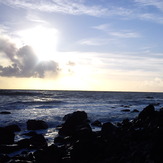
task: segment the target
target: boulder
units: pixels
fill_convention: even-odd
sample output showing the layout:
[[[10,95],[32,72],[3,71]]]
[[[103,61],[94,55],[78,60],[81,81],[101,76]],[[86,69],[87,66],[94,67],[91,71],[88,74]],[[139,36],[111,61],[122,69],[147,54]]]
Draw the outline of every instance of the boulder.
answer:
[[[46,147],[47,146],[47,142],[43,135],[42,134],[38,134],[34,136],[32,136],[29,140],[31,145],[35,148],[39,148]]]
[[[136,109],[135,109],[131,112],[135,113],[140,111]]]
[[[84,122],[82,121],[87,121],[88,120],[87,117],[87,113],[83,111],[77,111],[75,112],[74,112],[70,114],[65,115],[63,119],[64,121],[65,119],[65,123],[71,123],[80,124]]]
[[[31,132],[25,133],[22,135],[29,136],[34,136],[38,134],[34,131],[29,131]]]
[[[9,161],[10,159],[10,157],[8,155],[4,154],[0,154],[0,161],[1,163],[5,163]]]
[[[77,111],[71,114],[68,114],[68,117],[67,115],[65,119],[67,120],[65,122],[59,130],[59,135],[68,136],[76,135],[76,132],[82,128],[88,125],[88,123],[87,114],[83,111]]]
[[[6,129],[6,130],[14,132],[18,132],[21,131],[20,127],[18,125],[14,124],[12,125],[10,125],[5,127]]]
[[[0,127],[0,144],[13,144],[14,142],[15,135],[13,131],[9,130],[4,127]]]
[[[97,120],[93,122],[90,124],[93,126],[99,127],[102,127],[102,123],[99,121]]]
[[[92,163],[96,162],[96,158],[99,154],[101,151],[98,150],[99,148],[94,142],[90,140],[91,141],[78,141],[75,143],[74,144],[72,150],[70,152],[70,156],[72,160],[73,163]]]
[[[30,139],[23,139],[17,142],[17,143],[20,148],[28,148],[30,145]]]
[[[28,120],[27,123],[27,129],[30,130],[34,130],[47,129],[48,127],[48,125],[45,121],[41,120]]]
[[[1,111],[0,114],[11,114],[11,112],[5,111]]]
[[[151,105],[149,105],[146,107],[139,113],[138,118],[144,120],[147,118],[151,118],[155,116],[155,110],[154,106],[150,104]]]
[[[111,122],[106,122],[108,123],[104,123],[102,126],[101,133],[103,137],[107,137],[111,135],[115,135],[116,130],[117,132],[117,127],[112,124]]]
[[[53,144],[54,145],[52,145],[48,147],[44,148],[44,150],[40,149],[42,150],[36,150],[38,151],[34,152],[35,160],[36,158],[36,163],[59,163],[63,161],[61,161],[62,157],[62,152],[59,147],[58,147]]]
[[[130,112],[130,109],[122,109],[124,110],[120,110],[123,112]]]
[[[0,146],[0,153],[7,154],[11,153],[16,152],[21,149],[20,148],[17,144],[5,144],[4,146],[4,144]]]
[[[88,126],[85,126],[76,130],[76,134],[74,135],[72,136],[74,136],[76,140],[83,140],[84,141],[89,140],[93,138],[93,133],[91,128],[90,125],[86,125]]]

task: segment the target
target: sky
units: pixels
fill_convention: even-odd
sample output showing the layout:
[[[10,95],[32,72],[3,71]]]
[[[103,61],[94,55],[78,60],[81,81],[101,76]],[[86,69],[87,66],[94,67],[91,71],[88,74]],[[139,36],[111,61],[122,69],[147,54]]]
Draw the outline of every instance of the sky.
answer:
[[[129,91],[162,92],[163,90],[163,4],[163,0],[0,0],[0,89],[39,89],[62,90],[82,90],[105,91]]]

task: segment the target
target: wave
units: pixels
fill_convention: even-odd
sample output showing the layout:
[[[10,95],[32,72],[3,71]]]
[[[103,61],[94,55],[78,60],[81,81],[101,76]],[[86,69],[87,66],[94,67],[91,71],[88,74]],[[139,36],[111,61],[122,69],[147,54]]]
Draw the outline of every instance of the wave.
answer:
[[[19,104],[26,105],[36,105],[49,104],[59,104],[63,103],[63,101],[57,100],[51,100],[47,101],[49,100],[43,101],[39,100],[41,101],[19,101],[10,103],[10,105],[19,105],[17,104],[21,105]]]

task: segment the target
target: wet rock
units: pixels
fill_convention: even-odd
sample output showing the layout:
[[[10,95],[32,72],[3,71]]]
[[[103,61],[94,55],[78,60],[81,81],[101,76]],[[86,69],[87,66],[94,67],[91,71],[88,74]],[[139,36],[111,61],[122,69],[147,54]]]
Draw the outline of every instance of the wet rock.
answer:
[[[9,162],[10,163],[35,163],[32,161],[23,160],[15,159],[17,160],[14,159]]]
[[[88,125],[88,123],[87,114],[83,111],[77,111],[71,114],[67,114],[69,115],[65,118],[66,120],[65,122],[59,130],[59,134],[65,136],[70,136],[76,134],[77,130],[79,130],[79,129],[84,127]]]
[[[154,99],[154,97],[150,96],[145,97],[148,99]]]
[[[57,163],[60,163],[63,155],[62,150],[58,147],[54,145],[52,145],[48,147],[43,150],[36,150],[38,151],[34,152],[35,160],[36,158],[36,163],[55,163],[53,162]]]
[[[35,148],[39,148],[46,147],[47,146],[47,142],[43,135],[42,134],[38,134],[34,136],[32,136],[29,140],[31,145]]]
[[[150,118],[154,116],[155,114],[155,110],[154,106],[150,104],[151,105],[149,105],[142,110],[139,114],[138,118],[144,120],[147,118]]]
[[[124,110],[120,110],[123,112],[130,112],[130,109],[122,109]]]
[[[94,162],[94,158],[96,158],[96,155],[97,157],[99,150],[98,152],[98,147],[91,141],[85,141],[87,142],[79,141],[75,143],[72,150],[71,151],[70,155],[72,160],[72,162],[79,163],[90,162]]]
[[[112,124],[113,123],[108,122],[106,123],[105,123],[102,125],[101,134],[103,137],[107,137],[111,135],[115,135],[115,134],[117,131],[117,127]]]
[[[92,129],[91,129],[90,125],[88,125],[86,126],[81,128],[77,130],[75,135],[72,135],[76,138],[74,139],[81,140],[88,140],[92,139],[93,135]]]
[[[131,112],[135,113],[140,111],[136,109],[135,109]]]
[[[66,137],[60,136],[60,135],[56,137],[55,136],[54,143],[57,144],[62,144],[60,145],[66,144],[67,140],[66,141]]]
[[[5,127],[6,129],[7,130],[13,132],[17,132],[21,131],[20,127],[18,125],[14,124],[12,125],[10,125]]]
[[[13,144],[14,142],[15,135],[13,131],[9,130],[4,127],[0,127],[0,144]]]
[[[4,145],[4,144],[0,146],[0,153],[7,154],[15,152],[21,149],[20,148],[17,144]]]
[[[65,115],[63,119],[63,120],[67,121],[64,123],[71,123],[80,124],[84,121],[85,121],[89,120],[87,118],[87,113],[83,111],[78,111],[74,112],[70,114]]]
[[[11,114],[11,112],[7,111],[4,111],[0,112],[0,114]]]
[[[8,155],[4,154],[0,154],[0,161],[1,163],[5,163],[9,161],[10,159],[10,157]]]
[[[29,131],[31,132],[25,133],[22,135],[29,136],[34,136],[38,134],[34,131]]]
[[[123,125],[121,126],[123,130],[130,130],[132,126],[132,124],[128,118],[126,119],[124,119],[121,124]]]
[[[90,124],[93,126],[99,127],[102,127],[102,123],[99,121],[97,120],[93,122]]]
[[[129,162],[138,163],[136,162],[145,163],[156,163],[154,162],[161,163],[163,162],[162,152],[163,150],[163,110],[156,111],[152,105],[149,105],[140,112],[138,116],[132,120],[125,119],[116,126],[109,122],[102,124],[101,131],[93,132],[88,122],[86,113],[79,112],[70,114],[65,117],[65,123],[62,124],[59,130],[59,135],[54,140],[55,145],[47,146],[45,138],[41,135],[36,133],[28,140],[24,139],[17,144],[19,144],[17,148],[28,146],[28,141],[30,141],[30,145],[32,145],[36,151],[29,157],[21,155],[12,158],[14,162],[19,162],[52,163],[86,163],[90,162],[97,163],[131,163]],[[12,147],[8,148],[5,144],[4,149],[0,148],[2,150],[6,149],[12,151]]]
[[[121,105],[121,107],[127,108],[131,107],[128,105]]]
[[[17,142],[17,143],[20,148],[28,148],[30,145],[30,139],[23,139]]]
[[[30,130],[34,130],[47,129],[48,127],[48,125],[45,121],[41,120],[28,120],[27,123],[27,129]]]

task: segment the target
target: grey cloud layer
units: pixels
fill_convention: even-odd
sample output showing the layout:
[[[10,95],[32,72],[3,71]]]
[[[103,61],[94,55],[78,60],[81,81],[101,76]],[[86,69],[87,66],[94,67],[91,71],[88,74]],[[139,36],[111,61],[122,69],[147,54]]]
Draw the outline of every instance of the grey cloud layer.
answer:
[[[8,40],[3,38],[0,38],[0,54],[3,54],[9,60],[11,64],[7,66],[4,66],[0,65],[0,76],[4,76],[9,77],[9,76],[18,77],[37,77],[41,78],[45,77],[45,73],[48,71],[50,71],[54,73],[57,73],[59,70],[57,62],[51,61],[38,62],[38,58],[37,57],[30,46],[24,46],[19,49],[12,43]]]

